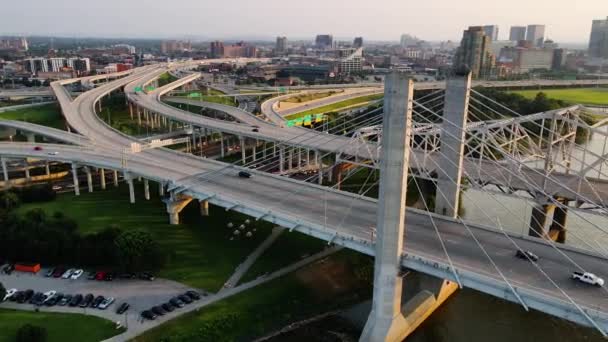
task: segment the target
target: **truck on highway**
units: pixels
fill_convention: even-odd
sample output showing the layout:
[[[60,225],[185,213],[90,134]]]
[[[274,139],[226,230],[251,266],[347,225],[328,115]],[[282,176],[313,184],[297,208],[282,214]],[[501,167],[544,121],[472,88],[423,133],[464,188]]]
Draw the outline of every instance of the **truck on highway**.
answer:
[[[572,278],[581,282],[597,286],[601,286],[600,287],[604,285],[604,280],[601,278],[592,273],[586,272],[573,272],[572,277]]]

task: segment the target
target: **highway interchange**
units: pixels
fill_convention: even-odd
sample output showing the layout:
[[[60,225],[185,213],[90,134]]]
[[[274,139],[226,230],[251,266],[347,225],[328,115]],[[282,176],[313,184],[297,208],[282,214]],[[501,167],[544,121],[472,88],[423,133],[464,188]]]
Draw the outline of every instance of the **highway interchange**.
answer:
[[[237,177],[238,168],[219,162],[161,148],[126,155],[123,150],[138,140],[112,129],[99,119],[95,110],[98,101],[110,92],[123,88],[132,101],[149,110],[198,127],[210,127],[228,133],[271,141],[288,141],[309,149],[327,149],[330,144],[348,143],[348,138],[323,136],[312,132],[302,138],[302,128],[270,128],[267,132],[261,124],[259,132],[251,132],[251,123],[237,129],[234,123],[219,122],[185,113],[160,102],[162,87],[151,94],[135,93],[134,89],[151,81],[168,70],[165,64],[134,69],[130,75],[98,86],[73,100],[64,87],[70,80],[51,84],[69,126],[87,138],[78,138],[68,133],[61,136],[56,131],[54,139],[78,145],[36,144],[43,146],[43,151],[35,151],[33,143],[0,143],[0,155],[9,158],[33,158],[53,160],[116,170],[184,189],[183,194],[256,217],[372,255],[373,251],[372,227],[376,225],[376,201],[279,176],[253,171],[254,177],[249,180]],[[409,209],[406,216],[406,228],[404,265],[417,270],[450,279],[455,278],[432,225],[436,225],[463,285],[513,301],[517,300],[510,292],[505,282],[471,236],[473,234],[528,306],[587,325],[596,322],[604,331],[608,330],[608,294],[604,288],[590,288],[572,281],[568,275],[576,268],[567,259],[571,259],[589,271],[607,277],[606,259],[588,252],[565,247],[554,248],[547,242],[532,238],[508,235],[489,229]],[[578,304],[585,308],[587,316],[579,310],[540,272],[530,263],[514,258],[515,243],[541,256],[540,266],[545,273]],[[58,151],[58,155],[48,155],[47,151]],[[47,131],[39,130],[39,134],[46,135]]]

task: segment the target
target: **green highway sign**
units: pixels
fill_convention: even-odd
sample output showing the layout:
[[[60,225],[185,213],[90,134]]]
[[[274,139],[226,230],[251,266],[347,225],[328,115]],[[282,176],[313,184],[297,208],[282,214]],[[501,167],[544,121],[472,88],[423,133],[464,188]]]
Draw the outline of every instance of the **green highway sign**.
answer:
[[[137,86],[139,87],[135,87],[135,92],[142,92],[143,90],[141,86]]]

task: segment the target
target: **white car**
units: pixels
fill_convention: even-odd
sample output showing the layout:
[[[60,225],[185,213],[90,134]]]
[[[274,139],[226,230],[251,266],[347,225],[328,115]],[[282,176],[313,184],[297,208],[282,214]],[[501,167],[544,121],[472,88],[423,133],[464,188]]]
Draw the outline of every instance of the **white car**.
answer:
[[[114,298],[112,297],[108,297],[101,303],[98,306],[99,309],[104,310],[110,306],[114,301]]]
[[[53,152],[49,152],[48,155],[57,155],[60,153],[56,151]]]
[[[601,278],[592,273],[587,272],[581,273],[583,272],[573,272],[572,277],[574,279],[588,284],[595,285],[600,287],[604,285],[604,280]]]
[[[72,274],[77,270],[74,269],[69,269],[63,273],[62,278],[65,279],[69,279]]]
[[[43,294],[45,297],[44,302],[42,303],[46,302],[56,295],[56,291],[52,290],[50,291],[48,291]]]
[[[3,299],[3,301],[5,301],[11,298],[17,291],[17,289],[13,288],[8,290],[7,290],[5,295]]]
[[[70,277],[71,279],[75,280],[81,277],[84,272],[82,269],[78,269],[73,272]]]

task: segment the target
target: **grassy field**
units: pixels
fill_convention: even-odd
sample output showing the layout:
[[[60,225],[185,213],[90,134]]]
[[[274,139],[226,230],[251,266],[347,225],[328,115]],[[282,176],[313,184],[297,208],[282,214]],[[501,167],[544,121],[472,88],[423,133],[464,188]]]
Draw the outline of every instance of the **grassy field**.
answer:
[[[294,232],[285,231],[260,257],[245,274],[239,283],[244,283],[254,279],[261,275],[275,271],[287,266],[298,261],[302,258],[314,254],[323,250],[327,246],[327,242],[294,231]]]
[[[298,103],[311,101],[319,99],[328,97],[333,95],[336,94],[336,91],[330,91],[326,92],[323,92],[307,94],[297,95],[289,98],[282,102],[294,103]]]
[[[378,100],[383,98],[383,94],[372,94],[374,95],[369,95],[350,99],[332,104],[312,109],[285,117],[285,119],[290,120],[296,119],[302,117],[309,115],[316,114],[320,114],[339,110],[348,107],[353,107],[362,106],[372,101]]]
[[[188,97],[189,99],[207,102],[217,103],[235,107],[238,105],[237,104],[233,97],[216,96],[212,95],[210,96],[202,95],[204,96],[196,97]],[[184,106],[185,109],[185,105],[181,105]]]
[[[56,128],[64,130],[65,128],[65,123],[58,104],[49,104],[41,106],[0,113],[0,120],[13,120],[24,121],[37,124]]]
[[[297,271],[207,307],[197,312],[190,313],[152,329],[133,341],[139,342],[166,341],[211,341],[215,342],[230,341],[249,341],[291,322],[359,302],[371,297],[370,274],[359,272],[363,269],[370,271],[369,267],[358,267],[365,263],[371,265],[371,259],[349,251],[342,251]]]
[[[251,219],[250,227],[257,229],[251,238],[240,237],[230,242],[232,230],[225,227],[229,221],[237,226],[243,223],[247,217],[234,212],[227,212],[221,208],[210,206],[210,217],[200,217],[198,202],[194,201],[181,212],[180,219],[182,224],[178,226],[169,225],[165,206],[158,197],[157,187],[151,184],[151,201],[146,201],[143,197],[143,183],[136,182],[136,204],[129,204],[128,187],[123,183],[118,189],[111,186],[107,190],[90,193],[83,192],[79,198],[69,194],[62,194],[53,202],[22,205],[19,210],[19,214],[32,208],[42,208],[49,213],[56,211],[62,211],[69,217],[77,221],[82,233],[96,232],[114,223],[123,229],[137,228],[146,230],[156,236],[161,246],[169,254],[169,260],[160,272],[159,276],[185,283],[191,286],[212,291],[217,291],[246,257],[270,233],[271,224]]]
[[[88,316],[77,314],[49,313],[20,311],[4,309],[0,309],[0,342],[14,342],[17,330],[25,324],[30,324],[46,328],[48,336],[47,342],[97,342],[114,336],[123,331],[116,330],[114,323],[94,316]]]
[[[542,90],[548,97],[573,103],[580,104],[584,104],[606,106],[608,105],[608,88],[573,88],[569,89],[550,89]],[[534,99],[540,91],[538,90],[523,90],[514,92],[515,93],[520,94],[529,99]]]

